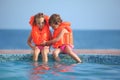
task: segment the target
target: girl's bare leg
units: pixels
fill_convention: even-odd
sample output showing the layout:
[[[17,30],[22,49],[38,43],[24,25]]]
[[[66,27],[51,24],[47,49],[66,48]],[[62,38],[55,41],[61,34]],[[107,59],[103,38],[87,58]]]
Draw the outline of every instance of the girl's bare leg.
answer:
[[[41,52],[42,56],[42,60],[44,64],[47,64],[48,60],[49,47],[47,46],[45,46]]]
[[[33,57],[33,61],[38,61],[38,57],[40,52],[40,49],[37,47],[36,46],[34,52]]]
[[[59,54],[61,51],[62,50],[58,48],[53,51],[53,55],[54,59],[58,62],[60,62]]]
[[[65,49],[65,53],[67,53],[75,60],[79,63],[82,62],[81,59],[77,56],[78,55],[74,53],[71,48],[67,45],[66,45]]]

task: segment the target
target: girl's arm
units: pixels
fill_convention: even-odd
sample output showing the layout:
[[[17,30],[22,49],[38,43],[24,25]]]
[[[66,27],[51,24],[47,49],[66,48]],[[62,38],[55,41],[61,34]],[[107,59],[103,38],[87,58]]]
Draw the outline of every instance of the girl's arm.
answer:
[[[32,38],[31,31],[28,37],[27,43],[33,50],[34,48],[34,46],[32,44]]]
[[[63,29],[57,37],[51,40],[46,42],[45,45],[50,45],[58,41],[63,37],[64,33],[69,32],[65,29]]]

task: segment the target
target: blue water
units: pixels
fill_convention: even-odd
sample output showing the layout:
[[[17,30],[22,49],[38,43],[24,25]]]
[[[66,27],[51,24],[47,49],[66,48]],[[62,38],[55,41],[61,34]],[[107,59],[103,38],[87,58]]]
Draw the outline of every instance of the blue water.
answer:
[[[79,64],[76,64],[75,62],[70,56],[66,55],[60,55],[61,61],[61,63],[56,63],[52,56],[50,54],[49,56],[49,60],[48,65],[50,69],[48,70],[43,69],[42,65],[41,56],[39,57],[39,61],[35,63],[35,62],[32,61],[32,54],[0,54],[0,80],[67,80],[65,79],[70,80],[120,80],[120,75],[119,77],[120,71],[120,55],[112,55],[88,54],[81,54],[78,56],[82,59],[83,63]],[[75,30],[73,31],[74,37],[74,44],[76,49],[120,49],[120,31],[118,30],[95,30],[85,31],[79,30]],[[0,30],[0,49],[30,49],[27,44],[27,38],[29,34],[30,31],[28,30]]]
[[[118,65],[109,65],[93,64],[88,63],[80,64],[74,64],[70,65],[62,64],[61,63],[62,67],[56,67],[55,63],[51,63],[54,64],[50,66],[50,70],[39,69],[41,68],[41,63],[37,63],[25,62],[13,61],[15,62],[0,63],[0,65],[4,65],[5,66],[0,67],[0,71],[1,77],[0,75],[0,80],[67,80],[65,79],[70,80],[120,80],[119,73],[120,75],[120,69]],[[64,72],[62,71],[64,68]]]
[[[51,55],[49,55],[49,60],[48,67],[49,65],[49,70],[45,70],[41,65],[42,65],[42,63],[41,59],[37,62],[33,62],[32,59],[32,54],[0,54],[0,80],[67,80],[65,79],[70,80],[120,80],[120,75],[119,77],[120,71],[120,55],[78,55],[82,58],[83,62],[83,63],[76,64],[75,62],[71,57],[64,55],[61,54],[60,56],[61,60],[61,63],[56,63],[53,59]],[[39,57],[41,58],[41,56]]]
[[[120,30],[73,30],[74,41],[74,45],[76,49],[120,49]],[[27,40],[30,30],[0,30],[0,49],[30,49],[27,44]]]

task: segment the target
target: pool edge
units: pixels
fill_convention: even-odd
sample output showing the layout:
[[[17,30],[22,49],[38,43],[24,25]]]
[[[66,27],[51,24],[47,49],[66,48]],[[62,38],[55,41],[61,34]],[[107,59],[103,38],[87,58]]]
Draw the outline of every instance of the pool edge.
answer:
[[[90,53],[95,54],[120,54],[120,49],[74,49],[74,52],[80,54],[92,54]],[[34,52],[30,49],[1,49],[0,52],[0,54],[7,54],[5,53],[10,54],[30,54]],[[51,50],[50,54],[51,54],[53,50]]]

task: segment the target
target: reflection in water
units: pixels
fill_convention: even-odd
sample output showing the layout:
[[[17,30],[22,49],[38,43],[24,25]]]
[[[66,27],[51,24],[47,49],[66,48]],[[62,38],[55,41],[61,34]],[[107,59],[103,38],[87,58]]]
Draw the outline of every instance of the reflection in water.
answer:
[[[56,78],[59,78],[57,80],[61,80],[61,79],[64,80],[65,79],[65,80],[68,79],[68,80],[75,80],[74,76],[71,75],[67,75],[68,73],[70,73],[70,72],[74,72],[74,70],[72,68],[73,68],[73,66],[75,66],[75,64],[72,64],[72,65],[67,65],[67,64],[57,63],[55,62],[54,66],[53,66],[52,70],[53,69],[51,73],[53,74]],[[64,79],[63,79],[64,76]],[[60,78],[60,79],[59,79]]]
[[[45,79],[47,76],[50,80],[51,77],[51,79],[55,78],[59,80],[59,78],[63,78],[63,75],[65,78],[69,78],[69,80],[74,80],[74,76],[69,75],[64,76],[65,73],[66,74],[70,72],[71,72],[75,71],[71,68],[76,64],[69,65],[55,62],[54,64],[54,61],[51,65],[51,63],[48,65],[41,64],[37,62],[34,62],[33,65],[33,69],[30,71],[32,71],[30,75],[30,79],[31,78],[30,80],[46,80]]]
[[[33,69],[31,75],[31,80],[42,80],[40,76],[40,75],[45,74],[47,70],[51,70],[50,69],[48,65],[40,64],[38,62],[34,62],[33,65]]]
[[[63,64],[55,62],[54,67],[53,65],[54,71],[59,72],[67,72],[72,71],[72,67],[75,65],[71,65]]]

